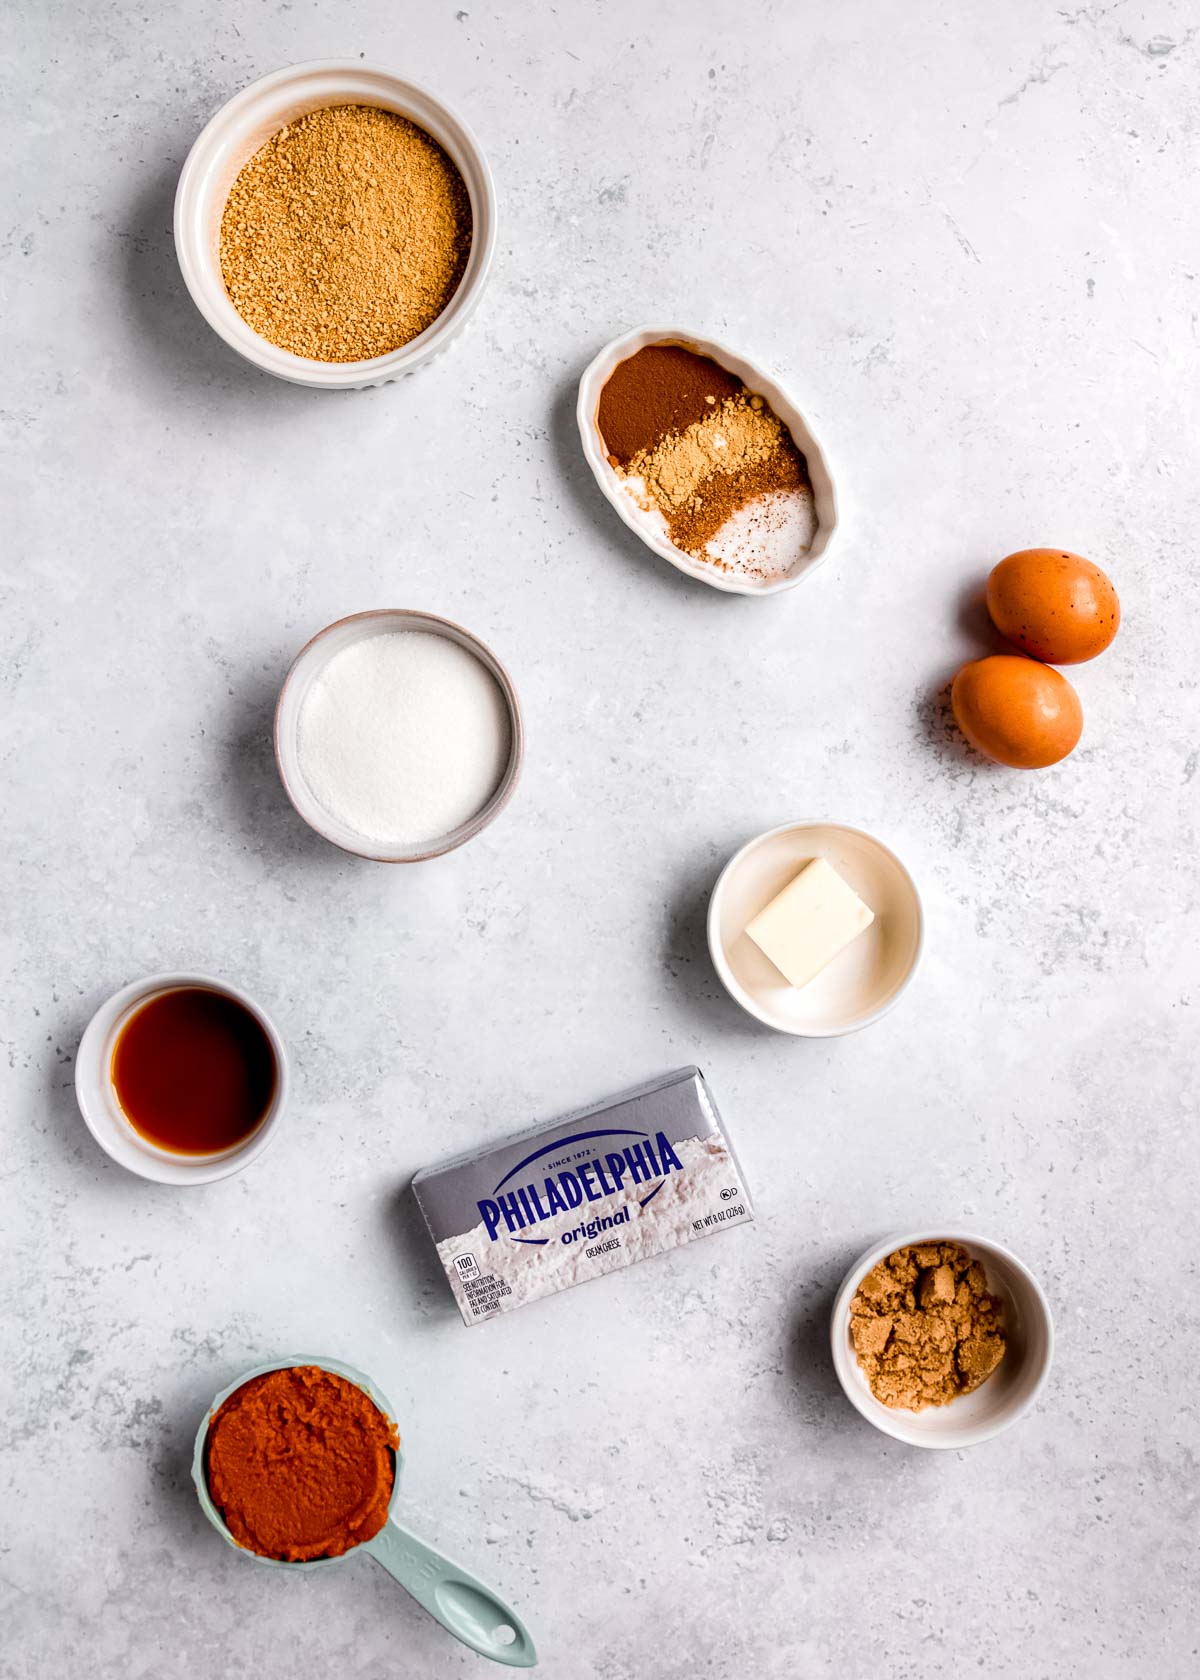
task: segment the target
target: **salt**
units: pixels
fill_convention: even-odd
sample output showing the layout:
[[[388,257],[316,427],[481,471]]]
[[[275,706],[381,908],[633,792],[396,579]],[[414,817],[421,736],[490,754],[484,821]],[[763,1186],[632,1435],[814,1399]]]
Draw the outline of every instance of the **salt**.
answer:
[[[787,575],[799,559],[809,551],[818,528],[813,496],[808,489],[789,489],[763,493],[732,513],[704,546],[704,557],[729,574],[744,575],[770,582]]]
[[[475,815],[495,793],[511,755],[510,721],[504,697],[494,677],[470,651],[445,636],[421,631],[397,631],[365,637],[334,654],[310,684],[299,711],[297,742],[300,768],[315,798],[333,817],[368,840],[413,846],[444,837]]]

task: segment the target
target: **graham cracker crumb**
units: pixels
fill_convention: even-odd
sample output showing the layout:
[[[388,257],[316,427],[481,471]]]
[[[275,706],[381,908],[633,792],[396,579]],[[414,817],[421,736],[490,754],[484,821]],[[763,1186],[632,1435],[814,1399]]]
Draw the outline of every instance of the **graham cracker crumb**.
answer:
[[[865,1277],[851,1305],[850,1332],[855,1352],[874,1396],[887,1406],[915,1411],[947,1403],[979,1386],[998,1367],[1006,1348],[1000,1299],[989,1292],[984,1268],[955,1243],[923,1244],[893,1252]]]
[[[327,362],[356,361],[382,355],[411,341],[433,323],[452,298],[466,267],[473,235],[469,195],[456,165],[432,137],[404,117],[372,106],[351,105],[316,109],[279,130],[242,168],[225,202],[220,233],[220,259],[225,286],[235,307],[252,328],[272,343],[293,353]]]

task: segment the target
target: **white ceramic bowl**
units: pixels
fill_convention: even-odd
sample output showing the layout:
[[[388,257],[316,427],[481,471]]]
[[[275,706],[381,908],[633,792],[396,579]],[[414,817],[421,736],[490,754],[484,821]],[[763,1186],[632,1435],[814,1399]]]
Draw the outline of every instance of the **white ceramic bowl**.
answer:
[[[751,840],[728,862],[714,888],[708,911],[708,943],[714,965],[729,994],[749,1013],[775,1030],[808,1037],[838,1036],[865,1027],[883,1016],[896,1002],[916,972],[923,945],[923,913],[917,886],[896,855],[878,839],[856,828],[830,822],[804,821],[782,825]],[[744,932],[747,925],[808,862],[823,855],[875,913],[875,921],[804,988],[793,988]]]
[[[600,487],[620,518],[652,550],[682,572],[726,593],[770,596],[791,588],[815,570],[830,550],[838,525],[837,497],[832,473],[822,446],[796,403],[769,372],[725,345],[679,327],[643,325],[610,342],[595,358],[581,377],[577,406],[577,420],[584,454]],[[813,489],[817,528],[808,552],[798,557],[786,575],[769,581],[727,573],[696,559],[674,545],[657,524],[634,501],[610,463],[597,420],[601,391],[617,365],[648,345],[666,342],[680,344],[712,359],[741,380],[752,391],[763,396],[805,456]]]
[[[292,382],[324,390],[379,386],[408,373],[443,349],[459,332],[476,309],[492,263],[496,232],[496,198],[488,164],[471,130],[449,107],[417,84],[363,61],[330,59],[291,66],[269,74],[242,90],[215,113],[193,145],[181,174],[175,199],[174,232],[176,251],[185,282],[198,309],[227,344],[260,369]],[[347,363],[325,362],[300,356],[271,344],[244,321],[227,294],[219,262],[220,224],[228,192],[244,164],[282,127],[313,109],[349,104],[367,104],[404,115],[434,138],[457,166],[469,194],[473,220],[472,246],[466,269],[452,300],[430,327],[403,347],[379,357]]]
[[[226,1178],[243,1170],[263,1153],[276,1136],[286,1107],[290,1080],[288,1058],[278,1030],[263,1008],[237,987],[228,982],[194,974],[168,973],[137,981],[117,992],[100,1007],[86,1028],[76,1057],[75,1080],[77,1100],[84,1120],[100,1147],[117,1163],[143,1178],[167,1184],[199,1184]],[[230,997],[249,1011],[267,1034],[276,1062],[276,1084],[271,1103],[260,1125],[247,1139],[227,1150],[205,1156],[187,1156],[154,1146],[134,1129],[118,1103],[111,1075],[113,1055],[118,1037],[129,1018],[152,997],[185,987],[203,988]]]
[[[1018,1420],[1036,1401],[1048,1377],[1053,1355],[1054,1334],[1049,1302],[1035,1277],[1017,1257],[1000,1244],[954,1227],[936,1227],[889,1236],[866,1251],[848,1271],[836,1297],[831,1316],[831,1342],[834,1367],[844,1392],[860,1414],[881,1431],[911,1446],[955,1450],[975,1445],[1000,1433]],[[885,1257],[898,1249],[929,1242],[957,1242],[985,1267],[991,1291],[1003,1300],[1007,1351],[999,1366],[978,1389],[945,1405],[914,1412],[884,1406],[871,1393],[850,1339],[850,1305],[863,1279]]]
[[[331,624],[314,636],[298,654],[285,678],[276,708],[274,736],[276,762],[283,786],[296,811],[316,832],[345,851],[377,862],[412,863],[438,857],[466,843],[492,822],[512,797],[522,767],[524,742],[523,721],[516,690],[505,667],[486,644],[463,627],[436,615],[408,609],[380,609],[355,614]],[[505,701],[509,717],[510,749],[507,767],[493,795],[475,815],[446,836],[416,845],[387,845],[368,838],[338,820],[314,795],[302,771],[298,745],[299,716],[309,686],[332,656],[359,639],[402,630],[441,634],[471,652],[493,676]]]

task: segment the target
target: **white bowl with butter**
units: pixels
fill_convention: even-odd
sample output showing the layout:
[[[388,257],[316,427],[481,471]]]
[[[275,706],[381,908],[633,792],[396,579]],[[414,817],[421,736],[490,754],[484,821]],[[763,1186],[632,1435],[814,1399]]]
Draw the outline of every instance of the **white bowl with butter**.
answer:
[[[923,946],[924,920],[919,891],[911,875],[892,850],[864,830],[832,822],[802,821],[782,825],[751,840],[728,862],[714,888],[708,911],[708,943],[714,966],[731,997],[752,1016],[775,1030],[803,1037],[832,1037],[856,1031],[880,1019],[897,1002],[917,970]],[[822,858],[850,890],[845,907],[826,898],[808,928],[800,918],[790,930],[784,922],[766,941],[791,973],[804,974],[820,956],[822,941],[838,939],[828,922],[846,914],[845,945],[805,984],[795,987],[745,930],[813,861]],[[874,914],[865,928],[849,901],[855,897]]]

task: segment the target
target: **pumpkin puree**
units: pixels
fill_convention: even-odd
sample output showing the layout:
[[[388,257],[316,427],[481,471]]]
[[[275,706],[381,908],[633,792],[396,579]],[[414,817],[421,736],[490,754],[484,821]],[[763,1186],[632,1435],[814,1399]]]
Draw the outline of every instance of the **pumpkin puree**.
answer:
[[[394,1450],[400,1444],[396,1427],[356,1385],[315,1365],[276,1370],[247,1382],[225,1401],[211,1421],[207,1443],[207,1479],[210,1493],[236,1543],[263,1556],[288,1562],[336,1556],[371,1538],[384,1526],[395,1476]]]

